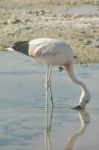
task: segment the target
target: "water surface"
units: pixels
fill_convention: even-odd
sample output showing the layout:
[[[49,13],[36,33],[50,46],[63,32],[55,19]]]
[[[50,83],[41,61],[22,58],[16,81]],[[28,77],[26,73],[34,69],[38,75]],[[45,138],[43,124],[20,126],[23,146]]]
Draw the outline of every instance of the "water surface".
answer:
[[[0,8],[0,12],[2,13],[6,13],[4,12],[9,13],[21,13],[25,12],[28,13],[33,11],[33,9],[29,8]]]
[[[64,15],[68,14],[69,15],[75,14],[80,15],[99,15],[99,9],[97,5],[97,7],[95,6],[79,6],[77,7],[72,7],[68,9],[61,13],[65,14]]]
[[[81,111],[81,112],[69,109],[77,104],[80,96],[80,88],[68,80],[65,71],[58,73],[57,68],[53,69],[52,78],[53,83],[52,87],[55,107],[52,112],[51,108],[50,98],[49,100],[49,112],[45,113],[45,84],[44,86],[45,78],[45,73],[46,67],[39,64],[33,61],[32,58],[26,56],[15,52],[1,52],[0,55],[0,117],[0,150],[47,150],[48,146],[52,150],[68,150],[70,147],[70,150],[97,150],[99,147],[99,141],[98,143],[99,135],[99,101],[99,64],[81,65],[74,65],[75,75],[81,80],[86,83],[91,93],[92,97],[91,101],[88,105],[85,111]]]

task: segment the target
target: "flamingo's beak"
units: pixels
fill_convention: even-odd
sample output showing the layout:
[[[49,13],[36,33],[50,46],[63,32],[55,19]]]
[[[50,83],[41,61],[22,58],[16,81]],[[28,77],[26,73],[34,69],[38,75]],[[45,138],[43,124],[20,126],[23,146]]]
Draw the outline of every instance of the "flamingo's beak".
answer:
[[[79,110],[84,109],[79,105],[77,106],[72,108],[72,109]]]

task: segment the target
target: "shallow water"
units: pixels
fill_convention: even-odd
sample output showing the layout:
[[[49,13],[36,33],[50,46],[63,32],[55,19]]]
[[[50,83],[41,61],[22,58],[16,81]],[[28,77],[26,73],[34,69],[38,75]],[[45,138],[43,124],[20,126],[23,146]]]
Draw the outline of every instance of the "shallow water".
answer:
[[[76,7],[73,7],[69,9],[64,11],[64,14],[73,14],[86,15],[99,15],[99,11],[98,6],[80,6]]]
[[[99,46],[99,40],[93,39],[90,40],[91,44],[91,45],[98,46]]]
[[[0,12],[3,13],[7,12],[8,13],[13,13],[11,12],[15,13],[19,13],[26,12],[28,13],[33,11],[33,9],[27,8],[0,8]]]
[[[48,150],[48,146],[50,150],[93,150],[97,150],[99,147],[99,141],[98,143],[99,135],[99,99],[99,64],[81,65],[74,65],[75,75],[84,82],[85,82],[89,89],[91,93],[92,97],[91,102],[87,106],[86,110],[81,112],[70,109],[78,103],[79,97],[81,92],[78,86],[75,85],[69,81],[64,71],[59,73],[56,68],[53,71],[52,79],[53,81],[52,90],[53,88],[54,104],[55,106],[53,112],[50,106],[49,108],[49,112],[45,113],[45,88],[44,84],[45,78],[45,73],[46,67],[34,62],[31,58],[21,54],[13,52],[1,52],[0,55],[0,102],[0,150]],[[51,105],[49,100],[49,106]]]

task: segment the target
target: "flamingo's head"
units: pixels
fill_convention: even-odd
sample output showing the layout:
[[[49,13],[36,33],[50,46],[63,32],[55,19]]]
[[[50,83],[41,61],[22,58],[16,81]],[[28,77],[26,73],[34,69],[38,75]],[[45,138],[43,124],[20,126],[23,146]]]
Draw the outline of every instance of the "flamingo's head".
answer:
[[[84,92],[83,90],[80,98],[79,105],[73,108],[73,109],[80,110],[85,108],[86,104],[90,101],[91,97],[90,92],[88,91]]]
[[[82,94],[81,95],[79,104],[82,109],[85,108],[86,104],[90,101],[91,97],[90,92],[88,91],[84,92],[86,91],[82,91]]]

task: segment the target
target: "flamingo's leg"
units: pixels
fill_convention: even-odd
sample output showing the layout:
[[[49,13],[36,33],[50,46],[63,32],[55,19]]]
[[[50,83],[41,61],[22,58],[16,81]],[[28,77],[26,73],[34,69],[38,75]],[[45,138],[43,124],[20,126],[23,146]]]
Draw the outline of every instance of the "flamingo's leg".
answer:
[[[48,78],[49,74],[50,66],[48,66],[48,69],[46,73],[46,85],[45,83],[46,89],[46,110],[48,107],[48,91],[49,85]]]
[[[52,107],[53,105],[53,99],[51,85],[51,76],[52,66],[50,66],[52,65],[48,66],[48,70],[46,74],[46,109],[48,106],[48,89],[50,88],[51,99]]]
[[[53,106],[53,97],[51,85],[51,78],[52,66],[50,66],[48,78],[49,85],[51,98],[52,108]]]

